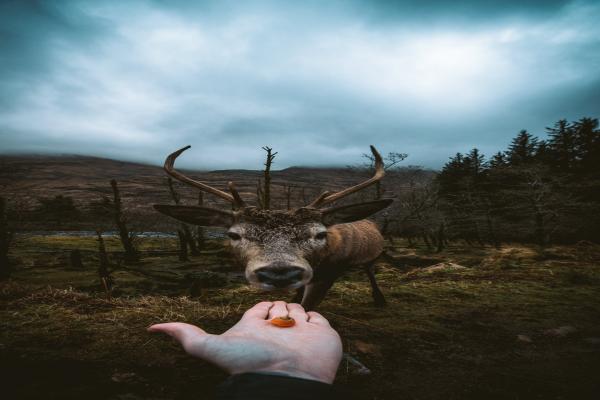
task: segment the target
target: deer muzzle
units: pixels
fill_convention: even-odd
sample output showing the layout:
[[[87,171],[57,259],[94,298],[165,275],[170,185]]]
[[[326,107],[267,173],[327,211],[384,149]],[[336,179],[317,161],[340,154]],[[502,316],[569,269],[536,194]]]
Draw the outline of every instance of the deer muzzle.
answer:
[[[262,287],[268,288],[270,287],[275,289],[296,288],[302,285],[306,279],[307,269],[282,263],[272,263],[270,265],[256,269],[254,272],[258,281]]]

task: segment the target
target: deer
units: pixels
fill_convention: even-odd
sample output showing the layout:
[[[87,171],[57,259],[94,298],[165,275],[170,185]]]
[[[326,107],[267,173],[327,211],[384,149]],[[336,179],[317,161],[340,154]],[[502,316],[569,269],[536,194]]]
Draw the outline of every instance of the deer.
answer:
[[[308,205],[289,210],[270,210],[247,205],[240,195],[233,182],[228,182],[228,193],[186,176],[174,168],[175,158],[192,146],[187,146],[169,154],[164,163],[164,169],[168,175],[199,190],[212,194],[232,204],[231,210],[203,206],[154,204],[156,210],[180,221],[194,225],[226,228],[230,246],[236,258],[245,268],[245,277],[251,285],[262,290],[297,290],[292,302],[299,303],[308,311],[316,308],[334,283],[344,272],[354,267],[362,267],[368,276],[375,306],[382,307],[386,305],[386,300],[375,279],[374,262],[383,251],[384,239],[375,222],[365,219],[392,204],[393,199],[382,199],[346,205],[332,206],[328,205],[374,184],[382,179],[385,173],[382,158],[374,146],[369,146],[375,161],[375,170],[372,177],[360,183],[336,192],[326,191]]]

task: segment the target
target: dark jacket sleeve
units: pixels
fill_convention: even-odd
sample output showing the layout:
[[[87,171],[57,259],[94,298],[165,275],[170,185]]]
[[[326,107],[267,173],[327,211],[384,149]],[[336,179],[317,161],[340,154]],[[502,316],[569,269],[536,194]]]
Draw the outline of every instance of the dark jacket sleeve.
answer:
[[[231,376],[217,388],[216,395],[216,400],[270,400],[274,399],[291,400],[318,400],[325,399],[330,400],[336,398],[334,387],[328,384],[316,381],[280,375],[257,373],[245,373]]]

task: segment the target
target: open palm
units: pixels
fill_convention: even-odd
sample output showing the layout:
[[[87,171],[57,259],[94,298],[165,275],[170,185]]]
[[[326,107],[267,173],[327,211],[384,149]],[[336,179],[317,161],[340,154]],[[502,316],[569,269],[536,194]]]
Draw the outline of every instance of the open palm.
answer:
[[[305,312],[301,305],[278,301],[259,303],[247,311],[238,323],[221,335],[212,335],[193,325],[182,323],[169,323],[153,325],[147,329],[152,332],[164,332],[175,338],[183,347],[187,353],[213,363],[232,374],[251,372],[274,372],[329,383],[333,382],[342,354],[342,347],[340,337],[324,317],[315,312]],[[295,319],[296,323],[292,328],[279,328],[270,323],[270,319],[287,315]]]

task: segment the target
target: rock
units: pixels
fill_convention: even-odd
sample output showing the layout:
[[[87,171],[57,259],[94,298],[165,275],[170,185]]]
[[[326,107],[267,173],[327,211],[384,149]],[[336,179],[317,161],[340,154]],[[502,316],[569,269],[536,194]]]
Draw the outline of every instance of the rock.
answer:
[[[557,337],[561,338],[571,334],[577,332],[576,328],[572,326],[562,326],[557,328],[545,330],[543,333],[548,336]]]
[[[531,337],[527,335],[526,335],[521,334],[517,335],[517,340],[524,343],[532,343],[532,341]]]

